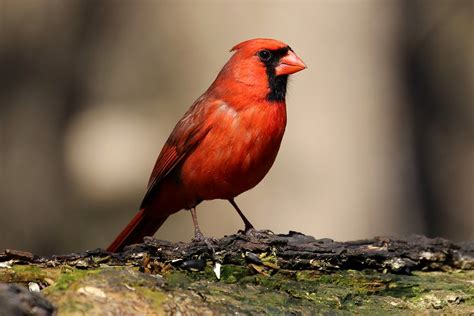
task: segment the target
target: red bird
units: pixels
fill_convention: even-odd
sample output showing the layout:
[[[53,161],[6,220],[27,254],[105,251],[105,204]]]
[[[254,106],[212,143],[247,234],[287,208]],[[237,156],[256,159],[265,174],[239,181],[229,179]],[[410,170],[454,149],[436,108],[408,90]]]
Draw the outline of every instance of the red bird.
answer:
[[[286,126],[286,108],[285,99],[288,76],[307,67],[287,44],[271,39],[253,39],[242,42],[231,49],[234,53],[205,93],[198,98],[175,127],[159,155],[149,180],[148,187],[139,211],[108,248],[109,252],[116,252],[131,244],[142,242],[144,236],[152,236],[170,215],[183,209],[191,210],[195,231],[195,239],[200,241],[204,238],[197,223],[196,206],[204,200],[225,199],[229,201],[245,223],[245,232],[251,231],[253,227],[234,201],[235,197],[257,185],[269,171],[277,155]]]

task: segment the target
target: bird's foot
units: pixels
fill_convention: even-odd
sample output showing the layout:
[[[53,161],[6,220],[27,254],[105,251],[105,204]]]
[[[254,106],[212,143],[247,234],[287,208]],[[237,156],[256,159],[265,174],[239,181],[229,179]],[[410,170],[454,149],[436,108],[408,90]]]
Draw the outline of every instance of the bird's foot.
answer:
[[[196,243],[202,242],[206,239],[202,233],[201,231],[196,231],[194,236],[191,241],[194,242],[198,242]]]
[[[211,250],[214,254],[215,250],[215,249],[213,245],[214,243],[215,245],[216,241],[214,238],[210,237],[206,237],[199,231],[200,232],[196,232],[194,237],[192,238],[191,242],[196,243],[204,243],[210,251]]]
[[[239,231],[240,234],[243,234],[251,238],[260,239],[264,239],[269,237],[269,235],[274,235],[274,233],[270,230],[264,229],[262,230],[258,230],[253,227],[246,227],[244,231],[240,230]]]

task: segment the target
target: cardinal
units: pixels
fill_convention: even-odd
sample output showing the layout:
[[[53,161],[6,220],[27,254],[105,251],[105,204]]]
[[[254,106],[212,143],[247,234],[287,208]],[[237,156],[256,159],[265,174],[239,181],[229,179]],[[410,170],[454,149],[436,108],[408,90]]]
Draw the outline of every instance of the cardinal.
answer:
[[[228,200],[245,224],[245,233],[255,229],[234,201],[235,197],[257,185],[265,176],[274,162],[280,147],[287,121],[285,97],[289,75],[305,69],[306,65],[295,53],[291,47],[279,40],[258,38],[245,41],[234,46],[231,50],[233,54],[206,92],[197,99],[177,124],[159,154],[149,180],[147,190],[138,212],[107,249],[111,252],[116,252],[131,244],[142,242],[144,236],[152,236],[170,215],[184,209],[191,212],[195,233],[194,240],[203,240],[204,237],[199,228],[196,213],[196,206],[205,200],[222,199]]]

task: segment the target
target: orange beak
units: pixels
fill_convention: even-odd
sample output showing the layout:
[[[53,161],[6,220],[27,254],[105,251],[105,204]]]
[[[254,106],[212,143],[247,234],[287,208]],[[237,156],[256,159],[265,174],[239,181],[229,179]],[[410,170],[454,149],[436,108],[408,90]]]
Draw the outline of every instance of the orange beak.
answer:
[[[289,50],[286,56],[285,56],[281,58],[279,63],[276,67],[275,69],[276,73],[277,76],[282,75],[289,75],[305,69],[307,67],[305,64],[293,51]]]

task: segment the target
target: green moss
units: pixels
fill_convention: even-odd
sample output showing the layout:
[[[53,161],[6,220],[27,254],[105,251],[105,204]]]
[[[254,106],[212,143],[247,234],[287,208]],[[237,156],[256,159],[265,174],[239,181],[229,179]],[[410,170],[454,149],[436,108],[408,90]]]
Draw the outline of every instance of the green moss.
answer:
[[[221,278],[222,282],[233,284],[252,274],[246,266],[224,265],[221,268]]]
[[[9,283],[21,283],[26,284],[30,282],[35,282],[39,283],[48,284],[52,281],[54,282],[58,277],[60,273],[59,269],[55,268],[42,268],[38,266],[32,265],[15,265],[10,268],[4,268],[0,269],[0,282]],[[46,278],[49,282],[44,282]]]
[[[163,275],[164,280],[159,277],[138,272],[136,268],[124,267],[107,267],[91,270],[83,270],[66,266],[51,268],[43,268],[35,266],[15,266],[10,269],[0,269],[0,277],[9,282],[26,282],[33,281],[46,283],[45,279],[51,279],[52,285],[42,291],[58,307],[61,314],[78,313],[93,314],[108,310],[112,313],[138,310],[145,314],[160,311],[178,310],[191,313],[203,313],[208,310],[223,314],[241,313],[248,314],[270,313],[269,314],[307,313],[312,310],[316,313],[365,314],[400,314],[439,311],[443,313],[468,313],[474,311],[474,271],[432,272],[419,272],[409,275],[385,274],[370,270],[366,271],[335,271],[329,274],[315,271],[303,271],[279,270],[266,266],[260,271],[245,265],[223,265],[221,269],[221,279],[217,280],[213,270],[213,265],[209,264],[204,271],[196,272],[172,269]],[[88,287],[102,291],[106,298],[82,291]],[[189,305],[200,306],[198,310],[189,310]],[[267,261],[274,263],[271,255]]]
[[[136,289],[137,293],[143,298],[148,300],[151,304],[152,308],[157,309],[157,310],[162,309],[163,303],[166,302],[167,298],[165,292],[154,289],[143,287],[141,287]]]
[[[85,270],[73,268],[69,268],[67,269],[63,269],[56,280],[55,279],[55,284],[46,288],[44,292],[47,294],[50,294],[57,291],[64,291],[70,289],[71,285],[79,280],[84,278],[89,275],[96,274],[100,272],[98,269],[94,270]]]
[[[172,271],[166,275],[167,284],[171,287],[174,288],[178,287],[180,288],[184,288],[188,287],[191,283],[192,279],[192,277],[188,276],[190,275],[183,272],[177,271]]]
[[[45,290],[45,294],[58,308],[59,314],[79,313],[95,315],[106,314],[141,314],[145,315],[157,313],[162,314],[163,310],[162,305],[168,299],[165,291],[160,288],[161,281],[158,277],[136,271],[136,269],[128,267],[107,267],[93,270],[81,270],[75,269],[65,271],[58,279],[55,285]]]
[[[43,270],[36,266],[24,265],[15,265],[11,268],[5,269],[0,269],[0,282],[6,282],[25,283],[33,281],[38,282],[44,279],[46,274]]]
[[[398,313],[403,310],[416,312],[438,308],[449,310],[454,305],[465,304],[465,308],[472,308],[474,295],[467,280],[473,280],[474,272],[470,271],[451,273],[420,272],[413,275],[404,275],[386,274],[373,271],[339,271],[329,274],[323,274],[313,271],[293,271],[281,270],[270,276],[253,272],[247,267],[224,265],[221,271],[221,280],[217,282],[214,275],[204,272],[197,273],[184,271],[172,273],[168,281],[172,287],[190,288],[206,299],[214,309],[229,312],[262,312],[269,313],[298,312],[312,310],[323,312],[337,310],[350,313],[360,312],[369,313]],[[436,297],[428,296],[437,293]]]
[[[40,268],[40,267],[33,265],[15,265],[11,267],[13,268],[12,269],[16,274],[25,276],[29,276],[36,277],[34,276],[44,275],[43,269]]]

